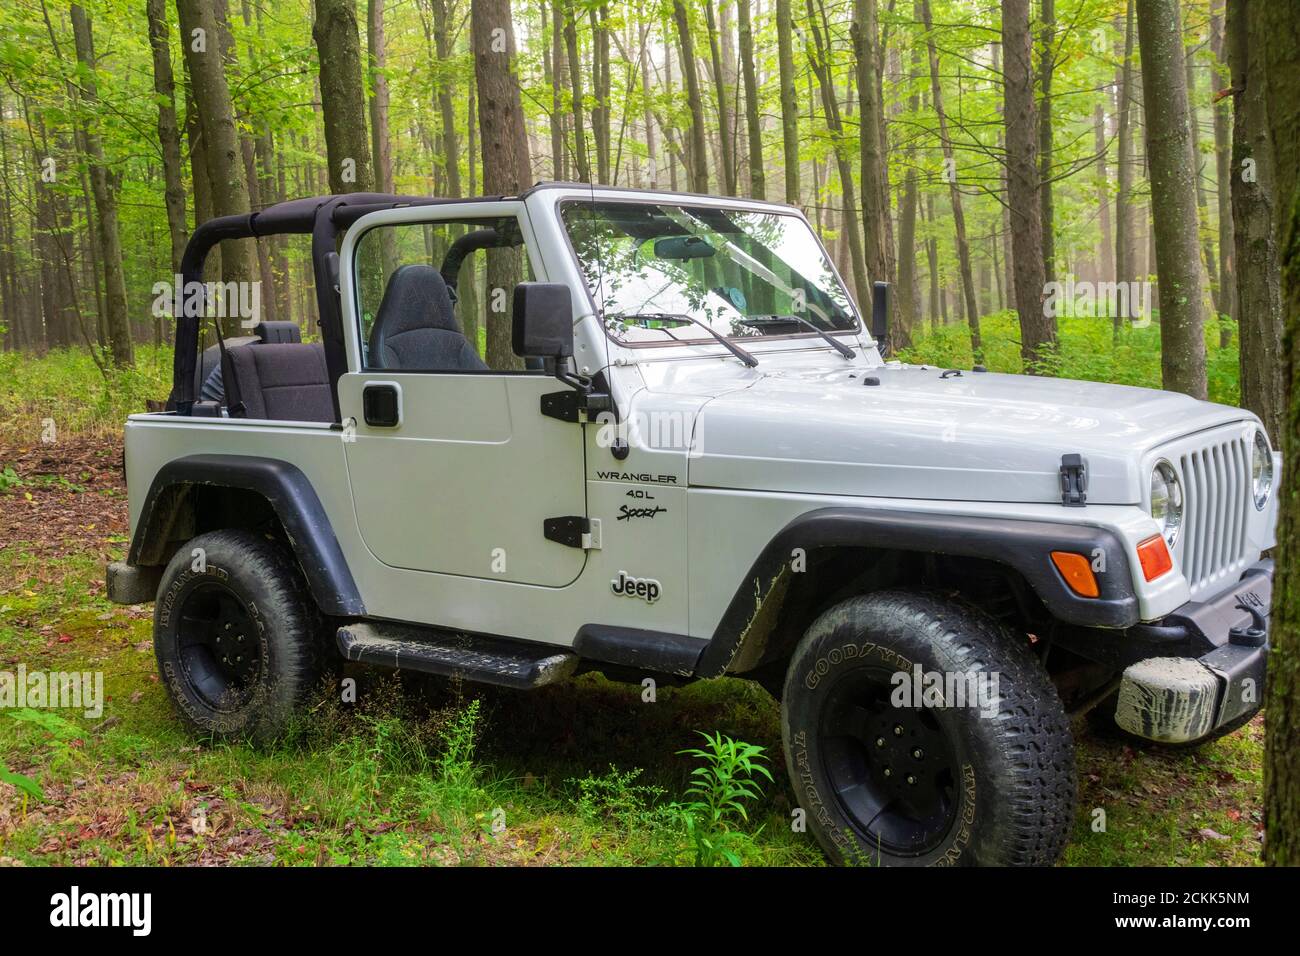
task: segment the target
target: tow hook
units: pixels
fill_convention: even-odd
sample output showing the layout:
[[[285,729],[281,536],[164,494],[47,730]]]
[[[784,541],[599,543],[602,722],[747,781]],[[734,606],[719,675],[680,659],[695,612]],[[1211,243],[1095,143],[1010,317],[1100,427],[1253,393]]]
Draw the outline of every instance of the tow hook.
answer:
[[[1267,639],[1267,621],[1265,616],[1259,608],[1240,599],[1234,606],[1250,614],[1252,619],[1249,625],[1235,627],[1230,629],[1229,636],[1230,643],[1237,646],[1258,647],[1264,645]]]

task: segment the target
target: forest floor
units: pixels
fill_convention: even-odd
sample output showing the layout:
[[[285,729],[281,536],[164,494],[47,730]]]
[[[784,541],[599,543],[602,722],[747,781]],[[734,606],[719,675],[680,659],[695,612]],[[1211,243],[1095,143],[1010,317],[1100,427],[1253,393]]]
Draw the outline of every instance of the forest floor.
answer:
[[[641,690],[587,675],[570,684],[523,694],[349,670],[360,685],[357,705],[320,704],[290,741],[273,748],[199,745],[183,731],[157,678],[151,639],[152,607],[116,607],[104,597],[103,567],[126,550],[127,510],[118,428],[81,427],[41,442],[42,409],[7,405],[0,386],[0,671],[102,671],[106,701],[102,714],[89,717],[76,710],[0,709],[0,773],[21,774],[35,787],[0,783],[0,864],[292,864],[601,865],[690,864],[694,858],[691,841],[669,804],[684,800],[694,759],[677,752],[700,744],[699,731],[722,733],[764,747],[776,782],[767,785],[733,846],[749,865],[821,865],[822,857],[810,835],[792,831],[776,703],[754,683],[728,679],[659,690],[657,703],[642,703]],[[1077,724],[1080,799],[1067,865],[1252,865],[1260,862],[1263,717],[1233,736],[1192,752],[1164,752],[1091,736]]]

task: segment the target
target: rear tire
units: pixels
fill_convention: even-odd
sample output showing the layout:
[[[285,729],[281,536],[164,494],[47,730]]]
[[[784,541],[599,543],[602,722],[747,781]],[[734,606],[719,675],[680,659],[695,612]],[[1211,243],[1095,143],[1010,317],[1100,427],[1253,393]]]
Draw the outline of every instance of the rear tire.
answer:
[[[200,535],[183,546],[167,565],[160,582],[155,609],[154,641],[160,676],[182,719],[199,735],[224,740],[270,741],[284,734],[298,708],[311,696],[326,668],[319,615],[293,558],[272,540],[243,530],[223,530]]]
[[[927,592],[886,591],[847,600],[821,615],[802,638],[789,664],[782,708],[782,728],[789,776],[809,827],[833,862],[878,865],[1049,865],[1059,858],[1072,827],[1075,802],[1074,746],[1068,722],[1056,690],[1027,645],[980,610]],[[986,693],[958,708],[955,694],[916,705],[902,697],[895,674],[910,675],[917,664],[925,674],[973,676]]]

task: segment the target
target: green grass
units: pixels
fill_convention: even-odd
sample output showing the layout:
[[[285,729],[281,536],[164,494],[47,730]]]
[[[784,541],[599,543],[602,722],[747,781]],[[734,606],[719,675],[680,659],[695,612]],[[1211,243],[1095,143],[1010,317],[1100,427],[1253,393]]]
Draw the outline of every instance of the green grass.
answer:
[[[41,357],[22,352],[0,352],[0,438],[15,442],[34,442],[40,440],[48,420],[54,423],[56,438],[83,433],[108,434],[119,432],[127,415],[146,411],[146,400],[166,400],[171,388],[173,349],[144,345],[135,346],[136,365],[129,369],[109,369],[106,375],[100,372],[86,349],[54,350]]]

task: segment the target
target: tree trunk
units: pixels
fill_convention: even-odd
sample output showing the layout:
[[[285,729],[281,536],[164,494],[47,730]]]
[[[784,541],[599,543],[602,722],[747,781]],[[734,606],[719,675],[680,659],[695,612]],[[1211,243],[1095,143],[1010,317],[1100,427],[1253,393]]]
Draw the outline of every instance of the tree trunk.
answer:
[[[519,85],[516,73],[516,51],[509,0],[471,0],[471,33],[482,145],[484,192],[489,195],[518,195],[531,184],[531,165]],[[522,275],[521,249],[490,249],[487,258],[487,281],[489,301],[486,360],[490,368],[501,370],[522,368],[522,361],[512,352],[509,308],[497,308],[497,303],[508,303]]]
[[[1117,192],[1115,202],[1115,279],[1122,282],[1133,281],[1138,273],[1134,253],[1134,223],[1131,203],[1134,163],[1132,120],[1133,116],[1133,65],[1132,61],[1135,30],[1134,0],[1128,0],[1123,30],[1124,42],[1117,86]],[[1117,315],[1115,319],[1116,335],[1123,319]]]
[[[691,111],[689,190],[699,193],[708,193],[709,187],[707,144],[705,134],[705,121],[693,40],[686,8],[682,0],[673,0],[672,6],[674,21],[677,29],[680,53],[681,67]]]
[[[714,84],[715,100],[718,112],[722,172],[725,193],[732,196],[736,195],[736,173],[735,150],[729,92],[723,68],[713,0],[705,0],[704,4]]]
[[[749,156],[750,194],[753,199],[766,200],[766,185],[762,143],[762,134],[757,77],[754,59],[753,36],[750,7],[754,0],[737,0],[741,72],[743,76]]]
[[[967,319],[970,330],[970,337],[973,360],[976,364],[983,363],[983,354],[980,327],[980,318],[967,239],[961,192],[959,188],[955,157],[949,136],[946,115],[944,110],[939,70],[939,59],[933,35],[933,22],[928,0],[920,0],[919,4],[925,29],[931,86],[932,103],[937,118],[945,165],[944,177],[948,182],[954,221],[954,229]]]
[[[1044,266],[1044,282],[1053,282],[1056,278],[1056,262],[1052,173],[1053,147],[1052,84],[1055,62],[1055,0],[1041,0],[1042,23],[1039,78],[1041,97],[1038,115],[1039,137],[1039,193],[1042,254]]]
[[[372,151],[375,167],[375,186],[378,192],[389,193],[393,191],[392,155],[389,128],[389,93],[386,69],[387,65],[384,12],[384,0],[367,0],[369,72],[372,91],[369,110],[371,123]]]
[[[367,128],[362,75],[359,33],[354,0],[314,0],[316,16],[312,31],[319,57],[321,101],[323,115],[330,190],[336,194],[374,191],[374,178]]]
[[[1145,0],[1136,7],[1144,96],[1147,151],[1155,236],[1162,345],[1162,387],[1203,399],[1207,397],[1206,358],[1196,195],[1195,171],[1178,0]]]
[[[565,130],[563,100],[563,78],[568,67],[564,44],[564,23],[563,0],[552,0],[551,11],[551,59],[552,63],[551,80],[552,104],[551,125],[552,177],[560,181],[566,180],[568,176],[565,148]]]
[[[1101,238],[1100,245],[1097,250],[1096,277],[1097,281],[1111,281],[1114,277],[1114,250],[1110,212],[1109,169],[1107,159],[1108,135],[1105,106],[1098,102],[1094,114],[1095,136],[1095,149],[1098,156],[1096,172],[1098,215]]]
[[[1002,28],[1005,94],[1004,112],[1006,131],[1008,196],[1013,244],[1015,296],[1021,334],[1021,354],[1026,370],[1032,372],[1043,355],[1043,348],[1056,342],[1056,318],[1045,314],[1045,263],[1039,187],[1038,146],[1032,72],[1032,36],[1030,31],[1029,0],[1007,0],[1003,7]]]
[[[582,76],[583,69],[578,46],[576,13],[573,6],[574,0],[561,0],[564,4],[564,33],[570,77],[572,110],[575,141],[575,160],[579,182],[593,182],[587,149],[585,129]]]
[[[784,168],[785,200],[790,205],[800,205],[800,163],[798,137],[798,107],[796,95],[792,39],[793,34],[791,0],[776,0],[776,19]]]
[[[1236,277],[1241,405],[1258,415],[1275,441],[1283,434],[1286,404],[1282,360],[1282,310],[1280,294],[1279,256],[1275,224],[1278,215],[1273,154],[1269,130],[1269,106],[1263,69],[1260,3],[1249,4],[1247,0],[1230,0],[1227,5],[1226,45],[1234,101],[1230,195]]]
[[[1283,368],[1287,405],[1282,430],[1274,435],[1289,466],[1283,469],[1278,494],[1282,509],[1276,558],[1278,570],[1271,617],[1264,776],[1266,825],[1265,863],[1280,866],[1300,866],[1300,689],[1300,469],[1294,466],[1300,459],[1300,74],[1295,67],[1300,55],[1300,28],[1291,5],[1255,1],[1246,13],[1251,22],[1248,56],[1262,59],[1262,101],[1266,102],[1274,169],[1282,299],[1285,318]]]
[[[180,138],[175,107],[174,79],[170,55],[169,29],[165,0],[145,0],[153,62],[154,89],[158,99],[158,130],[164,177],[164,198],[169,229],[172,273],[179,273],[181,260],[188,238],[185,191],[183,183]]]
[[[87,119],[84,140],[95,204],[104,286],[104,316],[110,354],[115,365],[124,367],[134,365],[133,345],[128,314],[116,191],[118,186],[105,165],[100,136],[96,128],[97,120],[93,116]],[[91,22],[82,6],[74,3],[70,6],[77,60],[81,67],[80,97],[92,114],[99,106],[96,77],[96,63]]]
[[[857,303],[859,310],[869,310],[871,303],[871,287],[864,260],[851,162],[828,59],[827,40],[823,38],[813,0],[807,0],[807,10],[813,49],[810,51],[809,64],[818,81],[827,127],[832,139],[839,175],[843,207],[841,216],[843,231],[847,237],[848,247]]]
[[[1236,299],[1231,195],[1232,163],[1232,101],[1230,96],[1215,94],[1216,102],[1214,109],[1214,132],[1216,167],[1216,186],[1218,215],[1219,289],[1219,311],[1233,319],[1238,318]],[[1224,0],[1213,0],[1210,26],[1212,51],[1215,59],[1212,90],[1225,90],[1232,85],[1226,68],[1227,54],[1224,33]],[[1220,331],[1220,346],[1226,348],[1231,344],[1232,324],[1224,321]]]
[[[1201,242],[1202,260],[1205,267],[1203,279],[1210,293],[1211,317],[1216,318],[1219,311],[1217,268],[1213,241],[1209,229],[1208,202],[1204,187],[1204,164],[1200,148],[1200,126],[1198,104],[1198,90],[1193,56],[1190,51],[1185,51],[1185,58],[1193,164],[1193,174],[1195,181],[1198,218],[1198,233]]]
[[[225,28],[224,14],[219,18],[213,0],[176,0],[183,36],[183,47],[198,124],[202,134],[202,155],[207,175],[205,185],[210,190],[211,216],[241,215],[250,212],[250,201],[237,124],[227,81],[222,53],[222,32]],[[222,242],[220,265],[222,281],[248,282],[253,279],[255,254],[251,240]],[[196,219],[199,188],[196,183]]]
[[[855,0],[852,30],[855,53],[860,118],[859,123],[860,163],[864,243],[867,271],[873,281],[894,282],[893,256],[889,236],[889,208],[885,182],[885,160],[882,145],[883,118],[877,82],[877,65],[879,61],[879,48],[876,9],[876,0]]]

